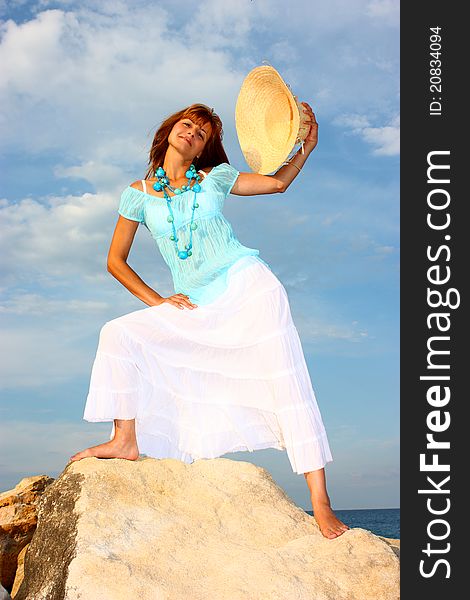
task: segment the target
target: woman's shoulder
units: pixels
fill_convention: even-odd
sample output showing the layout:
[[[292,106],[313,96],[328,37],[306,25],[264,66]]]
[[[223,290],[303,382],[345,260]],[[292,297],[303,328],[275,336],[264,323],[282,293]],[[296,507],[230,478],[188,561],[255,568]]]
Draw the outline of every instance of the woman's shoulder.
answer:
[[[137,180],[130,184],[129,187],[131,187],[140,191],[143,191],[143,187],[142,180]]]
[[[207,175],[207,174],[212,171],[217,172],[223,172],[227,170],[232,170],[233,168],[229,163],[225,162],[214,165],[216,166],[206,167],[199,170],[202,171]]]
[[[214,167],[212,166],[208,167],[207,167],[200,169],[198,170],[201,171],[206,175],[208,175]]]

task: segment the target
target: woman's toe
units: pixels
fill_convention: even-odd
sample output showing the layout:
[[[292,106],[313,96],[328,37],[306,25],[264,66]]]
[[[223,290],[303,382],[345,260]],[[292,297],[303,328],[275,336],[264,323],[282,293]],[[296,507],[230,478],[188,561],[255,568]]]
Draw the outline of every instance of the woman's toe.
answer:
[[[337,535],[333,529],[329,528],[325,531],[326,536],[328,539],[332,539],[336,537],[337,537]]]

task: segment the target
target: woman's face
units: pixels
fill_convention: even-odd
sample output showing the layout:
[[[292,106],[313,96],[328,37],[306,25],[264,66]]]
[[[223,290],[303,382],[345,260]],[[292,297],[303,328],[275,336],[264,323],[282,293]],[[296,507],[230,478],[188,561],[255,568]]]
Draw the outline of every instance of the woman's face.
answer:
[[[173,146],[186,158],[192,159],[201,154],[211,134],[211,126],[209,122],[200,125],[188,118],[183,118],[174,125],[168,138],[169,144]]]

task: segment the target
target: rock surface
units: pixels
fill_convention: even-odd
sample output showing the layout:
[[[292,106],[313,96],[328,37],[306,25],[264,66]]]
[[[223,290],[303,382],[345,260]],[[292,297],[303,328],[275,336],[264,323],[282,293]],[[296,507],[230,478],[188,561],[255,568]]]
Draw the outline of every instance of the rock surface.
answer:
[[[400,557],[400,539],[396,539],[383,537],[379,536],[380,538],[381,539],[385,541],[390,545],[397,556],[399,559]]]
[[[127,600],[131,598],[148,600],[397,600],[399,596],[399,562],[393,550],[384,540],[362,529],[352,529],[333,541],[323,538],[313,518],[291,501],[266,470],[250,463],[220,458],[198,460],[189,465],[177,460],[142,457],[135,461],[89,457],[69,464],[55,482],[47,488],[39,503],[37,529],[25,555],[24,580],[14,600]]]
[[[11,597],[14,599],[20,587],[24,577],[24,558],[28,548],[30,544],[27,544],[18,555],[18,560],[16,573],[15,578],[11,592]]]
[[[13,489],[0,493],[0,581],[4,588],[10,591],[13,585],[17,568],[18,556],[22,550],[30,541],[36,528],[37,520],[37,505],[44,490],[55,480],[47,475],[38,475],[24,478]]]

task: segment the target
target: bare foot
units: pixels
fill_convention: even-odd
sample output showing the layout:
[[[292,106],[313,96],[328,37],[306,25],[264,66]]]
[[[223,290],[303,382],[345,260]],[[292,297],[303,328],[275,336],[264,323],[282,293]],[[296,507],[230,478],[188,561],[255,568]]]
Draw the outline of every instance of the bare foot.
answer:
[[[80,460],[87,457],[108,458],[121,458],[131,460],[136,460],[139,456],[139,451],[136,441],[126,442],[114,439],[105,443],[91,447],[75,454],[71,457],[69,462]]]
[[[333,539],[341,535],[350,528],[337,518],[334,513],[329,504],[321,503],[313,505],[314,517],[318,525],[323,536],[329,539]]]

